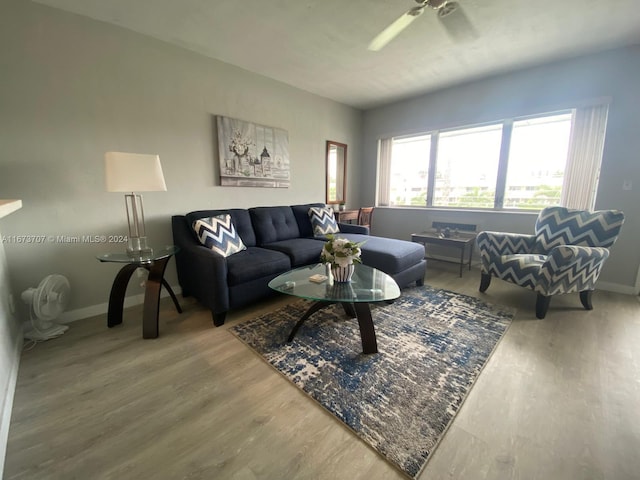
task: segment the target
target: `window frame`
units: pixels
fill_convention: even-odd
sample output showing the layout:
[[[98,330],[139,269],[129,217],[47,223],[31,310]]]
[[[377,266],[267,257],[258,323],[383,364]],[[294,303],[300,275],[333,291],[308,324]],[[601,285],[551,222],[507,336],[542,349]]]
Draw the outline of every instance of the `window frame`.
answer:
[[[393,205],[389,199],[389,206],[407,208],[424,208],[450,210],[509,211],[507,212],[530,213],[538,212],[538,209],[529,209],[509,207],[505,209],[504,204],[506,189],[509,156],[514,123],[519,121],[571,114],[571,122],[575,120],[576,108],[565,108],[557,110],[519,116],[469,125],[465,125],[395,136],[390,138],[392,146],[395,140],[397,140],[430,135],[430,147],[429,158],[427,159],[428,169],[426,204],[418,206],[414,205]],[[493,207],[474,207],[442,206],[433,204],[435,191],[438,150],[441,133],[485,127],[485,126],[498,125],[502,127],[502,132],[496,177],[494,201]],[[389,157],[389,164],[391,169],[392,158]],[[566,172],[563,178],[563,186],[566,179]]]

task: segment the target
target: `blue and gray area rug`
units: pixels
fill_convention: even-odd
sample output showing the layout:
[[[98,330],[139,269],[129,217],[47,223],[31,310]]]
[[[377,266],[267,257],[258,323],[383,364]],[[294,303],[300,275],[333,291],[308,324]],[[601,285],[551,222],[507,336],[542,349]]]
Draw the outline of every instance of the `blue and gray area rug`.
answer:
[[[296,385],[308,394],[350,428],[367,443],[411,478],[417,476],[460,407],[469,390],[511,322],[513,312],[506,308],[487,304],[475,298],[425,286],[404,289],[401,297],[391,305],[377,304],[372,307],[379,354],[363,355],[357,320],[347,318],[341,305],[334,305],[312,315],[300,329],[291,345],[286,343],[290,330],[311,303],[302,300],[231,328],[232,332]]]

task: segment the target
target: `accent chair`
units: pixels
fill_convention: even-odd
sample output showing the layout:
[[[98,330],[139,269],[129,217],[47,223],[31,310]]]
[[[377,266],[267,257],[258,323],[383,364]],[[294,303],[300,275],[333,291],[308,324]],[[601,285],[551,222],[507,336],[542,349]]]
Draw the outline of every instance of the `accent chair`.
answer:
[[[542,209],[535,223],[535,235],[483,231],[479,233],[476,240],[481,259],[481,273],[480,292],[486,292],[493,276],[533,290],[537,292],[536,311],[537,318],[544,319],[553,295],[579,292],[582,305],[588,310],[592,309],[591,296],[603,265],[609,254],[609,248],[615,243],[624,220],[624,215],[621,211],[611,210],[590,212],[555,206]]]

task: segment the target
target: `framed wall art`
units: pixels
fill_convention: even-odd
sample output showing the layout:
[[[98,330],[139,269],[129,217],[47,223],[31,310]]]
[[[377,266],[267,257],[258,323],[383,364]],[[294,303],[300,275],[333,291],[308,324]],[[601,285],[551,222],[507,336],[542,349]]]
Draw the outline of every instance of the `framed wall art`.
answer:
[[[290,183],[290,169],[288,145],[288,132],[282,129],[257,124],[245,121],[217,115],[217,124],[221,186],[235,186],[288,188]]]

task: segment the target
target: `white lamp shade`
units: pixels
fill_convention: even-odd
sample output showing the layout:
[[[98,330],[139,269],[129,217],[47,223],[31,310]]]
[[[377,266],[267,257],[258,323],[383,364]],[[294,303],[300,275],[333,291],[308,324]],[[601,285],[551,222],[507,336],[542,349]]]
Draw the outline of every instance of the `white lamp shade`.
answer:
[[[163,191],[167,190],[159,157],[158,155],[117,152],[105,152],[105,180],[106,190],[110,192]]]

